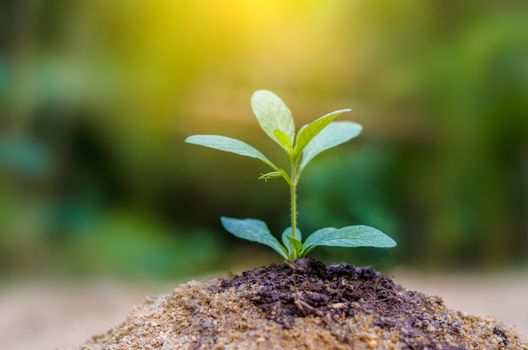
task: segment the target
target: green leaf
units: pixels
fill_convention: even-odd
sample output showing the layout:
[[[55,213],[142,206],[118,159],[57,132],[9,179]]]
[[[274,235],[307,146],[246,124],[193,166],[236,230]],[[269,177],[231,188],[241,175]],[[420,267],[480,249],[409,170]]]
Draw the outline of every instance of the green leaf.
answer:
[[[282,234],[281,239],[284,245],[287,249],[290,255],[291,255],[292,251],[291,247],[290,240],[294,238],[290,235],[292,235],[292,231],[291,227],[289,227],[284,230]],[[297,228],[296,231],[296,240],[300,243],[302,248],[302,242],[301,244],[302,239],[302,235],[301,231]]]
[[[270,179],[274,179],[282,176],[281,172],[277,171],[272,171],[274,172],[265,173],[260,175],[258,179],[266,181]]]
[[[297,256],[302,250],[303,246],[302,242],[290,236],[287,236],[287,239],[289,243],[290,247],[291,250],[296,252],[297,253],[293,256]],[[292,255],[291,251],[290,253],[290,257]]]
[[[288,135],[287,135],[283,132],[277,129],[274,131],[274,135],[283,149],[289,154],[291,154],[293,150],[292,146],[292,142]]]
[[[262,161],[276,170],[278,168],[259,151],[253,147],[242,141],[228,137],[216,135],[194,135],[189,137],[184,141],[188,143],[199,145],[227,152],[258,159]]]
[[[323,228],[316,231],[309,236],[304,243],[302,253],[301,251],[301,256],[305,255],[317,246],[317,242],[322,238],[339,230],[336,228],[330,227],[326,227],[328,228]]]
[[[276,238],[272,236],[265,222],[255,219],[240,219],[225,217],[221,217],[221,222],[224,228],[229,232],[239,238],[260,243],[269,246],[282,256],[283,258],[288,259],[288,256],[286,248],[282,246]]]
[[[295,144],[294,154],[299,155],[310,141],[340,115],[343,113],[352,111],[350,109],[345,109],[341,110],[338,110],[325,115],[317,119],[311,123],[302,127],[299,132],[296,139]]]
[[[252,109],[262,130],[272,139],[280,145],[282,144],[275,135],[275,130],[279,130],[289,137],[290,140],[294,140],[295,136],[295,128],[293,119],[290,111],[288,108],[280,98],[272,92],[264,90],[258,90],[252,96],[251,101]]]
[[[360,225],[356,226],[348,226],[340,229],[330,228],[325,228],[318,230],[308,237],[304,244],[304,251],[308,251],[318,246],[329,246],[352,247],[369,247],[388,248],[396,246],[396,242],[386,234],[372,227]]]
[[[302,154],[302,158],[300,166],[301,170],[316,156],[322,152],[348,141],[359,135],[362,129],[361,125],[353,122],[345,121],[339,122],[332,122],[311,140],[304,149]]]
[[[272,172],[261,174],[258,179],[266,181],[270,179],[274,179],[280,177],[284,178],[287,183],[290,183],[290,179],[288,174],[282,169],[276,169],[278,170]]]

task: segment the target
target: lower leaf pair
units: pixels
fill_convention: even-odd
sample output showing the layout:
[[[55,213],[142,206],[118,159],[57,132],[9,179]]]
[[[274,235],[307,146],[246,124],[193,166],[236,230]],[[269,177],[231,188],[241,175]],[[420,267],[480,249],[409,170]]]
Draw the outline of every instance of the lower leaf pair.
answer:
[[[301,257],[305,255],[318,246],[361,247],[367,247],[388,248],[396,246],[396,242],[391,238],[382,232],[372,227],[361,225],[343,227],[339,229],[330,227],[320,229],[311,234],[303,243],[301,232],[297,228],[295,237],[292,236],[292,231],[291,227],[287,228],[282,234],[282,244],[271,234],[265,222],[255,219],[239,219],[227,217],[221,217],[222,224],[227,231],[239,238],[260,243],[268,246],[281,255],[284,259],[291,260]]]

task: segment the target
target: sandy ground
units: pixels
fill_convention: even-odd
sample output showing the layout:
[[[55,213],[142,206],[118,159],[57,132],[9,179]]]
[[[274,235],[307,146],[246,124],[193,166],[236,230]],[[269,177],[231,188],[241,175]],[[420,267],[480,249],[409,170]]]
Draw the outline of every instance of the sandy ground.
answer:
[[[0,349],[22,350],[37,349],[48,350],[77,345],[96,333],[100,332],[123,320],[133,305],[139,303],[145,295],[171,290],[175,285],[146,284],[142,285],[112,281],[99,281],[95,283],[65,284],[36,283],[18,283],[0,287]],[[491,316],[515,327],[526,340],[528,333],[528,272],[514,274],[486,276],[466,275],[426,277],[408,272],[395,272],[396,280],[408,288],[424,291],[429,294],[442,295],[448,306],[474,314]]]

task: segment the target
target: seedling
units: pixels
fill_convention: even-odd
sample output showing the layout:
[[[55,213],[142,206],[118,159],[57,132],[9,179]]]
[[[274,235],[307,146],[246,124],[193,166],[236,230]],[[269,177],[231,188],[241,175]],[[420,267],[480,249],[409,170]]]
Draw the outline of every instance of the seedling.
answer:
[[[265,180],[281,178],[288,184],[290,190],[291,226],[284,230],[281,238],[282,244],[271,234],[265,222],[255,219],[241,219],[226,217],[221,217],[221,223],[226,230],[237,237],[266,245],[272,248],[284,258],[290,261],[304,256],[318,246],[365,247],[389,248],[396,246],[396,242],[384,233],[372,227],[361,225],[338,228],[328,227],[317,230],[303,241],[301,232],[297,226],[297,188],[302,173],[309,162],[320,153],[350,140],[359,135],[362,129],[361,125],[348,121],[334,122],[336,118],[343,113],[352,111],[348,109],[338,110],[325,115],[302,127],[296,132],[291,112],[282,100],[271,91],[259,90],[254,93],[251,99],[252,109],[262,130],[285,151],[288,156],[290,168],[289,172],[278,167],[259,151],[246,143],[229,137],[214,135],[194,135],[187,138],[186,142],[258,159],[270,167],[272,171],[261,175],[258,179]]]

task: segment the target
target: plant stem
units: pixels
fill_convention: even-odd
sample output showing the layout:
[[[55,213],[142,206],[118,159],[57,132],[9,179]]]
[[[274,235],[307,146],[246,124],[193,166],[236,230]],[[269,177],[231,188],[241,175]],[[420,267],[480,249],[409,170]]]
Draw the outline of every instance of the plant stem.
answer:
[[[291,161],[291,174],[290,178],[291,178],[290,184],[291,214],[291,234],[294,239],[297,239],[297,195],[296,191],[297,185],[297,180],[296,171],[297,165],[295,161]],[[292,249],[292,259],[296,259],[298,252],[294,249]]]
[[[291,234],[294,239],[297,239],[296,229],[297,223],[297,217],[296,196],[296,184],[293,182],[290,186],[291,208]],[[297,258],[297,251],[294,249],[292,249],[292,258],[295,259]]]
[[[297,197],[296,192],[296,184],[292,184],[290,187],[291,203],[291,217],[292,237],[295,239],[297,239],[296,233],[297,229],[297,212],[296,201]]]

